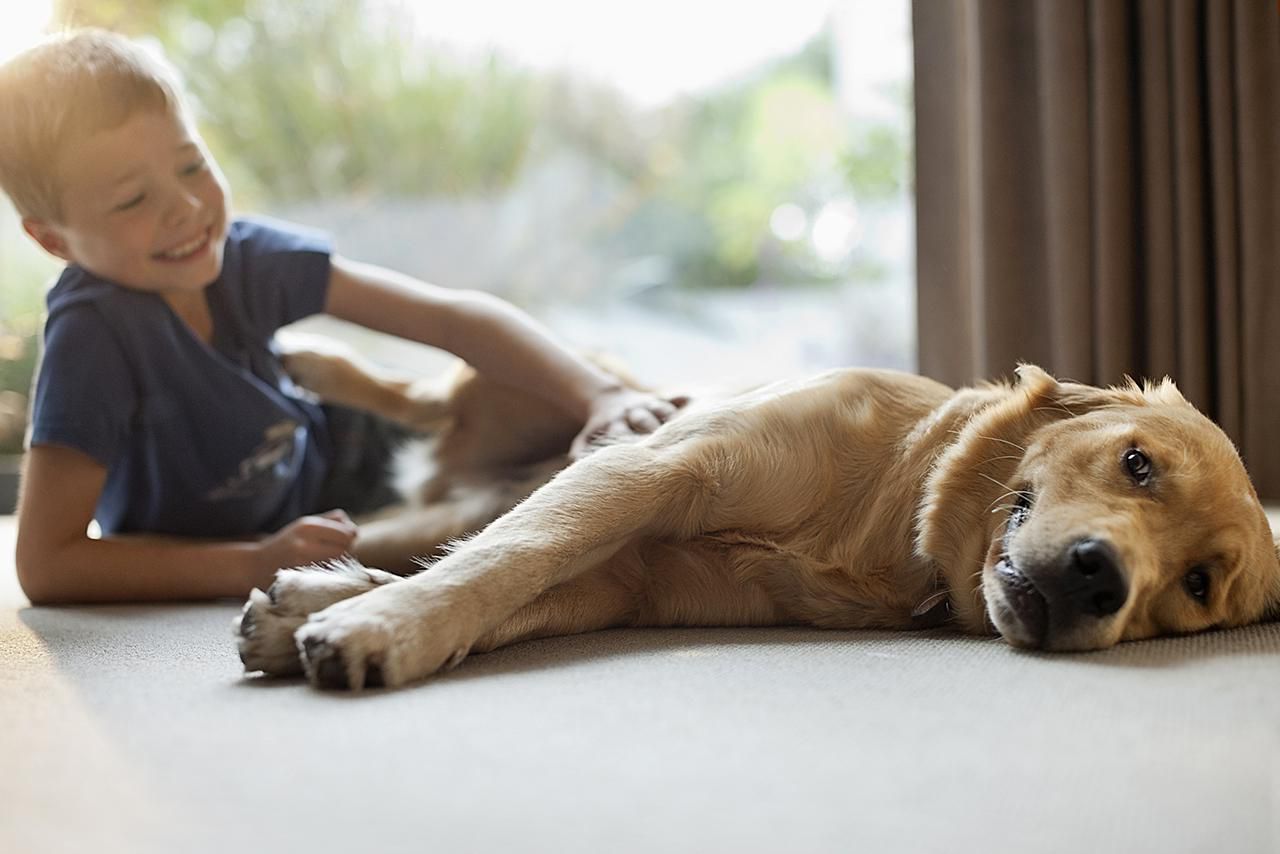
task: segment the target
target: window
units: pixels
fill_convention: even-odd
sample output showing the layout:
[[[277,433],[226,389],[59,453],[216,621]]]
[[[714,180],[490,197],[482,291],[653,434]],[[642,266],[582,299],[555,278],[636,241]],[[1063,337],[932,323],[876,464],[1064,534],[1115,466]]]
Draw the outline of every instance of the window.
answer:
[[[617,355],[643,380],[664,385],[745,384],[844,365],[914,367],[913,216],[910,187],[910,38],[907,0],[811,0],[750,4],[726,0],[664,0],[630,7],[576,0],[522,4],[485,0],[454,4],[384,0],[330,0],[140,4],[134,12],[106,0],[63,3],[72,19],[155,39],[186,77],[206,138],[230,180],[238,206],[329,230],[339,252],[449,286],[483,288],[520,304],[578,347]],[[379,361],[426,371],[441,365],[441,355],[316,318],[302,325],[347,337]],[[11,264],[14,228],[6,228],[0,266]],[[4,268],[4,282],[48,276]]]

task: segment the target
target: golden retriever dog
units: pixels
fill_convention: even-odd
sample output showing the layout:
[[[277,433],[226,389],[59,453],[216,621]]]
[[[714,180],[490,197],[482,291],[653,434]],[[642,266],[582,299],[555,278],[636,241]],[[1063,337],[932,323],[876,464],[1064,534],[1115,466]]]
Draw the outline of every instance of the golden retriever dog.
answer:
[[[1280,565],[1268,522],[1240,458],[1226,435],[1186,401],[1171,382],[1103,389],[1057,380],[1031,364],[1018,367],[1016,382],[955,390],[923,377],[883,370],[838,370],[721,399],[696,399],[652,435],[608,445],[569,465],[564,453],[575,427],[537,402],[471,375],[449,390],[381,378],[344,358],[302,354],[290,366],[325,398],[368,408],[410,424],[445,423],[425,457],[432,464],[410,506],[362,526],[355,561],[281,571],[269,592],[253,591],[235,627],[245,671],[305,675],[318,687],[358,690],[371,685],[399,686],[455,666],[468,655],[533,638],[637,626],[804,626],[906,630],[945,625],[965,633],[999,634],[1016,647],[1056,651],[1097,650],[1125,641],[1244,625],[1280,615]],[[437,559],[409,577],[384,571],[434,553]],[[479,533],[439,546],[496,518]]]

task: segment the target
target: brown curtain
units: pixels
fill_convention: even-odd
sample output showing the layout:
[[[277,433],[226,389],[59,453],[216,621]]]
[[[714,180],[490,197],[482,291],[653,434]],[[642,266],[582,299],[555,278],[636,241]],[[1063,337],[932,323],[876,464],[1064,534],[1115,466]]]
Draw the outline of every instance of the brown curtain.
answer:
[[[1239,447],[1262,495],[1280,499],[1280,11],[1275,0],[914,0],[918,234],[918,342],[920,371],[954,385],[1010,374],[1017,360],[1036,362],[1060,377],[1111,385],[1125,376],[1173,377],[1188,398],[1224,427]]]

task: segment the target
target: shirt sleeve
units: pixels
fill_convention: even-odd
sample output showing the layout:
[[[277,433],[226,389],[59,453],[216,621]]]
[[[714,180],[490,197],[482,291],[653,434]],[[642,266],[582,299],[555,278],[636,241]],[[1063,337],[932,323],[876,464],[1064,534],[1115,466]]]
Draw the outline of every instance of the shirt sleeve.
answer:
[[[28,445],[60,445],[83,451],[105,467],[109,467],[126,446],[137,407],[137,390],[124,351],[112,330],[92,305],[80,304],[55,313],[46,325],[42,355],[35,383]]]
[[[327,235],[277,221],[258,218],[237,223],[242,232],[241,246],[246,303],[255,324],[263,333],[269,334],[282,326],[323,311],[329,283],[331,247]]]

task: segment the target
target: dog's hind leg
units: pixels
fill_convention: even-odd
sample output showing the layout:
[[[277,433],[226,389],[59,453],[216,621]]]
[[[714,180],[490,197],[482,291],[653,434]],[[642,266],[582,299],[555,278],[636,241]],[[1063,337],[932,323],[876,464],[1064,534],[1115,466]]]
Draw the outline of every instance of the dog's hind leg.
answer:
[[[336,340],[295,333],[278,335],[277,342],[286,371],[295,382],[318,396],[323,401],[373,413],[415,431],[426,431],[437,427],[451,415],[451,388],[456,380],[451,373],[441,377],[413,378],[394,373],[363,358],[352,348]]]
[[[509,510],[548,480],[563,464],[558,458],[536,465],[498,471],[482,476],[460,477],[442,497],[423,506],[399,506],[390,512],[359,521],[360,530],[352,552],[358,560],[400,574],[410,574],[420,569],[424,562],[442,557],[448,543],[475,533]]]
[[[481,529],[509,507],[492,507],[477,500],[465,501],[445,501],[423,507],[397,508],[397,514],[360,522],[358,538],[353,549],[354,555],[360,562],[377,566],[400,575],[409,575],[421,569],[424,563],[440,557],[446,544]]]
[[[361,688],[374,667],[387,685],[400,685],[460,662],[475,644],[548,590],[602,564],[633,538],[648,535],[687,538],[701,527],[719,482],[705,455],[690,453],[680,444],[663,448],[644,444],[607,447],[566,470],[532,496],[422,574],[334,605],[311,617],[296,633],[304,664],[311,681],[324,687]]]

